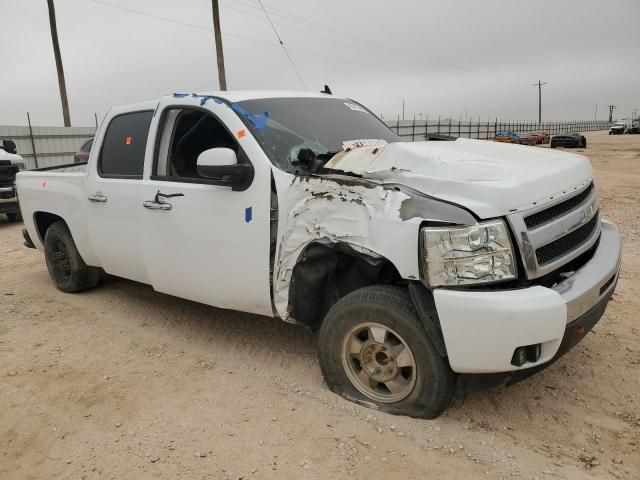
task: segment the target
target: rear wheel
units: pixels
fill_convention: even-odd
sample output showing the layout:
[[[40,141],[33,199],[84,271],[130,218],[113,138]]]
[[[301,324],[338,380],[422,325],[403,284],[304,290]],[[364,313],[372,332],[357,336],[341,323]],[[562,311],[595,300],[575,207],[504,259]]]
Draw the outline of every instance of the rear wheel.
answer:
[[[6,215],[10,223],[11,222],[15,222],[23,220],[20,212],[15,212],[13,213],[7,213]]]
[[[100,277],[100,270],[94,267],[87,266],[78,251],[68,228],[64,222],[59,221],[51,225],[46,232],[44,242],[45,259],[49,273],[57,288],[64,292],[73,293],[82,291],[92,288],[98,284]]]
[[[446,360],[440,356],[427,335],[407,292],[399,287],[385,286],[372,286],[360,289],[344,297],[331,308],[322,325],[319,336],[320,363],[325,380],[333,391],[350,400],[391,413],[417,417],[434,418],[441,414],[452,401],[455,377]]]

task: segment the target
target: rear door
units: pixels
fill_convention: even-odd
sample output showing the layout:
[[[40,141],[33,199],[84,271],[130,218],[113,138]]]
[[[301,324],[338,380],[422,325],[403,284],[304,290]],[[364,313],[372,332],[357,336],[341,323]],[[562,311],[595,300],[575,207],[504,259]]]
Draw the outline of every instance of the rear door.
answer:
[[[139,220],[139,197],[142,180],[146,147],[153,110],[142,110],[112,115],[107,124],[106,131],[101,143],[94,146],[95,154],[91,157],[85,202],[89,205],[87,214],[88,230],[95,253],[102,267],[107,273],[145,283],[150,283],[145,268],[141,242],[141,228]]]
[[[227,105],[210,102],[204,107],[199,107],[199,101],[193,100],[194,105],[185,105],[186,98],[183,103],[162,105],[157,114],[156,153],[141,188],[137,206],[143,227],[143,251],[150,280],[155,290],[210,305],[272,316],[270,288],[270,227],[271,171],[266,158],[237,115]],[[198,174],[196,166],[197,156],[203,151],[217,146],[235,150],[239,163],[251,164],[255,172],[250,185],[239,190],[216,184]],[[164,208],[153,208],[157,193],[163,195]]]

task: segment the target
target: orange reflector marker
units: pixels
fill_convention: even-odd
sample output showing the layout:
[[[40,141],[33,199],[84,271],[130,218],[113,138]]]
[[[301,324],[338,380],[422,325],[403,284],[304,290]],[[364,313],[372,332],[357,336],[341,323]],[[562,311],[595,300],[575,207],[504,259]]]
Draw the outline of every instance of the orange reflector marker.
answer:
[[[127,136],[125,142],[126,145],[130,145],[132,142],[132,138],[131,136]]]
[[[236,134],[237,138],[241,138],[245,137],[246,133],[246,130],[244,129],[238,130]]]
[[[576,333],[580,335],[584,333],[585,330],[583,326],[579,326],[577,327],[576,328]]]

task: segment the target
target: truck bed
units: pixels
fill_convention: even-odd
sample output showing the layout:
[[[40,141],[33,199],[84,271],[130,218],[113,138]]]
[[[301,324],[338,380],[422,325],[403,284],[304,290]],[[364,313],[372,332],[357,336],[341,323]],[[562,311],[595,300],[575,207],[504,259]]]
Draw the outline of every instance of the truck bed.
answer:
[[[85,258],[92,258],[92,252],[85,251],[85,245],[89,245],[87,238],[87,198],[86,187],[87,165],[84,163],[58,166],[19,172],[16,176],[16,185],[20,201],[20,206],[25,226],[34,244],[38,249],[42,249],[42,240],[36,227],[35,220],[39,211],[45,209],[48,214],[56,215],[65,220],[77,239],[78,248]]]
[[[75,173],[79,172],[86,173],[87,169],[87,162],[77,163],[67,164],[49,167],[46,167],[30,170],[32,172],[41,172],[64,173]]]

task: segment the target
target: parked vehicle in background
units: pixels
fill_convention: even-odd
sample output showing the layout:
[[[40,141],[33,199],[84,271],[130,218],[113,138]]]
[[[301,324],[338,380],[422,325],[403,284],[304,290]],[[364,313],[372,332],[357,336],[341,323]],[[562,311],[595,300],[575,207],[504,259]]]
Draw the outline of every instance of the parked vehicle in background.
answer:
[[[550,140],[550,134],[547,132],[532,132],[528,134],[529,136],[535,139],[535,143],[538,144],[548,144]]]
[[[640,126],[634,126],[628,128],[626,133],[629,134],[640,134]]]
[[[103,272],[148,284],[160,292],[218,307],[275,317],[317,331],[320,367],[329,388],[346,398],[390,413],[433,418],[449,406],[454,393],[523,380],[552,363],[578,343],[598,323],[615,288],[620,265],[620,236],[615,226],[601,219],[598,193],[588,159],[569,153],[469,139],[405,142],[362,105],[350,99],[306,92],[224,92],[181,94],[111,110],[98,131],[88,164],[18,173],[17,184],[25,219],[25,242],[43,251],[49,273],[57,289],[76,293],[97,286]]]
[[[526,145],[535,145],[539,142],[537,136],[533,135],[530,133],[526,133],[524,134],[518,134],[519,137],[521,141],[521,144]]]
[[[74,163],[80,163],[87,162],[89,157],[90,152],[94,141],[94,136],[86,141],[74,155]]]
[[[587,148],[587,142],[586,138],[582,135],[578,133],[569,133],[565,134],[554,135],[551,139],[550,142],[550,148],[564,147],[567,148]]]
[[[9,220],[13,222],[21,219],[20,210],[15,184],[16,174],[25,167],[24,158],[17,154],[15,142],[11,140],[5,139],[0,146],[0,214],[5,214]]]
[[[503,130],[496,133],[494,140],[498,142],[505,143],[509,143],[527,145],[534,145],[536,140],[532,137],[520,135],[515,132],[507,130]]]
[[[624,134],[627,130],[627,126],[625,122],[616,122],[610,127],[609,134],[610,135]]]

